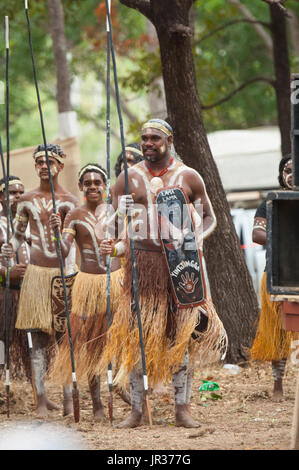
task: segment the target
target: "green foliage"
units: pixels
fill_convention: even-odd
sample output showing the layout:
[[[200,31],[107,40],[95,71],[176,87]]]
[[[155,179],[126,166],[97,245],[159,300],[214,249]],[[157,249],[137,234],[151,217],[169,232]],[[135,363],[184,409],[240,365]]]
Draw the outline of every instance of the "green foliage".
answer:
[[[194,3],[194,28],[193,51],[200,98],[203,105],[209,105],[226,96],[245,82],[257,76],[274,77],[273,62],[252,24],[241,22],[227,27],[207,37],[213,31],[228,22],[242,18],[242,14],[236,7],[225,0],[199,0]],[[63,0],[66,33],[70,54],[70,66],[72,77],[79,77],[81,81],[81,102],[77,105],[81,125],[80,138],[81,148],[84,154],[83,159],[102,158],[105,154],[106,89],[99,92],[100,108],[94,113],[95,85],[106,80],[106,31],[105,14],[99,13],[104,4],[104,0]],[[147,46],[145,18],[137,11],[114,1],[113,27],[115,47],[117,55],[117,68],[121,98],[135,118],[132,122],[124,115],[126,138],[132,141],[139,139],[140,126],[148,117],[147,94],[156,89],[156,79],[162,75],[159,49],[149,52]],[[0,6],[3,16],[8,14],[10,21],[10,127],[11,149],[34,144],[40,140],[40,127],[28,40],[26,19],[23,0],[0,0]],[[204,111],[205,126],[208,132],[220,129],[243,128],[276,123],[276,100],[273,88],[265,82],[256,82],[245,88],[223,104]],[[28,0],[34,50],[48,139],[55,137],[57,131],[55,94],[56,76],[49,26],[49,16],[46,1]],[[242,4],[259,20],[269,22],[269,6],[263,1],[242,0]],[[5,81],[5,50],[3,34],[2,49],[0,56],[0,81]],[[119,125],[115,103],[112,99],[111,107],[113,130],[119,134]],[[0,114],[0,131],[5,151],[5,105]],[[299,3],[295,0],[287,0],[286,6],[293,9],[299,17]],[[290,48],[292,71],[299,67],[299,60]],[[113,154],[119,154],[119,140],[112,137]]]
[[[257,76],[264,76],[272,79],[274,75],[272,59],[269,55],[263,42],[254,29],[252,24],[240,22],[229,26],[201,41],[206,36],[221,25],[243,17],[236,7],[223,0],[210,0],[196,2],[197,21],[196,26],[196,34],[194,42],[194,56],[200,96],[203,105],[209,105],[225,97],[244,83]],[[204,118],[207,132],[222,129],[253,127],[266,124],[274,124],[277,116],[275,94],[273,88],[265,82],[255,82],[234,95],[230,100],[214,108],[204,111]],[[269,8],[264,2],[243,1],[242,3],[260,21],[269,22]],[[266,33],[270,34],[269,30],[265,28]]]

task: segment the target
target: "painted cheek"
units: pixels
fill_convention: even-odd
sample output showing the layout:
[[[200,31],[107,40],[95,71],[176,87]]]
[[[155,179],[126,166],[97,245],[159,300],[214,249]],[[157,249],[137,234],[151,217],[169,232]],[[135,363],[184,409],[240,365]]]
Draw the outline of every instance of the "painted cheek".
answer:
[[[159,151],[160,153],[164,153],[166,149],[165,144],[164,144],[160,147]]]
[[[38,178],[40,175],[40,171],[41,171],[39,168],[35,168],[35,170],[37,174]]]

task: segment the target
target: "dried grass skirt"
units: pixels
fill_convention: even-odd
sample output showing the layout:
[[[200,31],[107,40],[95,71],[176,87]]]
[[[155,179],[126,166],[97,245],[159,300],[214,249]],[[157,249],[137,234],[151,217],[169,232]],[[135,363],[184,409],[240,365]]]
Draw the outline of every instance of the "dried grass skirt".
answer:
[[[87,379],[98,373],[98,366],[102,351],[106,341],[107,325],[107,299],[106,295],[107,277],[105,274],[92,274],[79,272],[76,276],[72,289],[72,312],[70,316],[71,331],[74,354],[76,376],[78,381]],[[54,382],[63,384],[66,379],[71,380],[71,371],[70,352],[68,335],[66,333],[60,342],[57,355],[49,374],[49,379]],[[122,279],[123,273],[121,269],[111,273],[110,284],[110,299],[111,319],[117,307],[122,289]]]

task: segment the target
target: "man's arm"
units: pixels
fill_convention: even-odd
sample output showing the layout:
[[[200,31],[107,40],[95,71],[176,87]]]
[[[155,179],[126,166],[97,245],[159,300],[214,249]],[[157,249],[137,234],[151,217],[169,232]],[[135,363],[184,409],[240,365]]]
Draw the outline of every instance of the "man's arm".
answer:
[[[51,214],[49,221],[50,226],[55,234],[57,226],[61,234],[61,251],[63,258],[67,257],[69,253],[74,240],[76,236],[76,231],[75,224],[73,216],[74,214],[72,210],[65,216],[63,227],[61,227],[61,217],[59,212]]]
[[[266,231],[266,219],[261,217],[255,217],[254,220],[254,224],[252,234],[252,238],[253,242],[262,245],[266,245],[267,238]]]
[[[25,206],[24,201],[21,200],[18,205],[17,213],[15,217],[15,228],[13,236],[12,236],[10,241],[12,245],[14,252],[16,252],[22,243],[26,241],[26,230],[28,225],[29,219],[29,215]]]
[[[202,230],[202,235],[203,239],[207,238],[215,229],[217,225],[217,220],[210,200],[206,191],[205,185],[203,180],[201,176],[195,172],[190,175],[190,185],[192,192],[192,199],[194,207],[198,215],[203,219]]]
[[[261,245],[266,245],[267,238],[266,231],[266,200],[264,200],[257,209],[255,214],[253,227],[252,234],[252,239],[254,243],[257,243]]]

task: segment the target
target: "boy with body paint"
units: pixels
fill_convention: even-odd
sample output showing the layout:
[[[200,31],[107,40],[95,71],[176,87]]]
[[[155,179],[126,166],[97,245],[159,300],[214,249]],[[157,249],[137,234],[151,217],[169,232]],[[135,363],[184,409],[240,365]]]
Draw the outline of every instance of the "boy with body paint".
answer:
[[[30,263],[27,267],[21,288],[16,327],[21,330],[30,330],[32,334],[33,352],[33,371],[37,401],[37,416],[43,418],[48,416],[48,410],[59,408],[47,398],[45,387],[45,379],[47,360],[47,351],[50,345],[55,339],[55,333],[53,329],[53,323],[51,301],[51,282],[53,277],[60,274],[59,263],[56,248],[56,238],[54,232],[49,225],[50,216],[53,212],[53,203],[44,144],[35,149],[33,156],[35,164],[35,170],[40,180],[40,184],[37,188],[27,192],[20,199],[17,210],[15,232],[9,245],[3,244],[2,253],[6,256],[10,254],[12,250],[16,252],[25,240],[25,234],[28,224],[30,228],[31,243],[30,248]],[[59,145],[47,144],[47,151],[54,191],[57,210],[63,223],[68,212],[77,205],[77,198],[62,187],[58,181],[59,174],[63,170],[65,154]],[[63,387],[64,398],[63,403],[64,407],[63,412],[65,416],[72,412],[72,393],[70,384]],[[72,251],[69,263],[65,262],[66,271],[71,272],[74,268],[74,254]]]
[[[105,170],[95,163],[90,163],[83,167],[79,173],[79,189],[83,192],[85,201],[83,205],[74,209],[68,213],[64,223],[61,242],[62,255],[66,257],[74,240],[79,248],[81,261],[80,272],[76,275],[72,288],[72,311],[70,319],[75,359],[77,380],[87,378],[92,399],[94,419],[99,422],[105,418],[103,407],[100,397],[100,377],[96,372],[103,346],[105,342],[107,327],[106,298],[106,261],[100,252],[99,246],[100,240],[96,237],[95,229],[98,219],[105,220],[107,207],[103,200],[103,194],[106,189],[107,178]],[[60,346],[59,351],[51,372],[51,378],[61,383],[66,377],[71,378],[71,372],[69,354],[68,338],[65,336]],[[120,278],[122,273],[119,259],[115,258],[111,260],[111,316],[119,299],[121,288]],[[52,214],[50,218],[50,225],[52,230],[61,225],[60,216]]]
[[[10,370],[13,375],[18,375],[21,369],[22,363],[28,379],[30,376],[30,367],[28,343],[26,333],[15,329],[18,302],[21,282],[24,276],[26,268],[29,262],[29,246],[25,241],[18,251],[18,262],[15,256],[9,270],[10,282],[9,305],[9,316],[10,332],[9,336],[10,348]],[[5,317],[5,296],[6,274],[7,270],[6,265],[6,261],[1,255],[0,264],[0,378],[3,372],[5,356],[5,336],[6,332]],[[9,180],[9,194],[11,217],[14,225],[17,219],[15,219],[18,203],[21,197],[24,193],[24,186],[19,177],[10,175]],[[7,240],[7,203],[5,187],[5,178],[0,179],[0,202],[2,206],[2,212],[0,218],[0,248]],[[12,231],[11,225],[9,226],[10,232]]]

